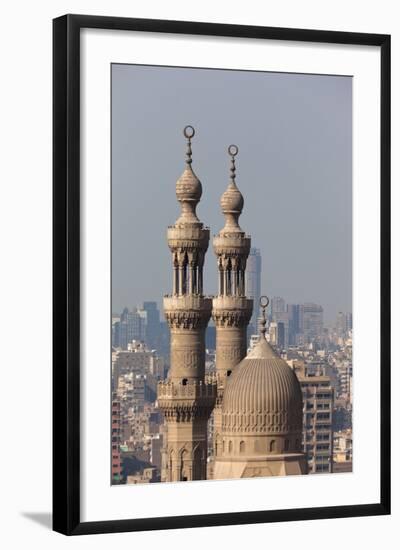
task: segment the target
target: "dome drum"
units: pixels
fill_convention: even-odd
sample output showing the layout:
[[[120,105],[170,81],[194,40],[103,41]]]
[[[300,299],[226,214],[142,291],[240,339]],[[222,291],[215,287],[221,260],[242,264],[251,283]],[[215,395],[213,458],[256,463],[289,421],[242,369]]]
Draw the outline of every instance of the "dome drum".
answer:
[[[240,461],[243,455],[249,458],[253,457],[257,459],[267,456],[274,456],[278,457],[287,454],[296,454],[302,452],[302,433],[301,432],[288,436],[278,436],[274,434],[268,435],[261,434],[256,436],[252,435],[243,435],[239,436],[235,435],[230,436],[226,434],[220,438],[219,442],[218,457],[227,459],[235,457]]]

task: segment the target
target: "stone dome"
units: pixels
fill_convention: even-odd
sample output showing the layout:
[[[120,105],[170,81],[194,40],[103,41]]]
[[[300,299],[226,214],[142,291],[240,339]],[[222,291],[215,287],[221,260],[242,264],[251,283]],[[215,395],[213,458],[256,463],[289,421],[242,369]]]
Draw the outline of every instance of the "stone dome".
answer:
[[[260,340],[255,347],[234,369],[227,381],[222,404],[222,431],[239,434],[253,432],[268,434],[294,434],[302,431],[302,394],[301,387],[296,375],[286,362],[277,355],[261,334]]]
[[[240,215],[243,209],[244,204],[244,200],[242,195],[240,191],[236,186],[235,182],[231,181],[228,186],[226,190],[222,195],[220,201],[221,209],[224,214],[228,214],[232,213]]]

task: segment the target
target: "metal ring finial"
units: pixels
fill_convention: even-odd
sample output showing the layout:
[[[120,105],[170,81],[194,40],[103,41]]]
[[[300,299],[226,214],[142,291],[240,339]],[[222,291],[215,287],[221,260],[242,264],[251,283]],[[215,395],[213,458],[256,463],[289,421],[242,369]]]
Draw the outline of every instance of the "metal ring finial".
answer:
[[[232,144],[228,147],[228,152],[231,157],[231,165],[230,169],[231,177],[231,183],[235,185],[236,168],[235,163],[235,156],[236,156],[238,152],[238,148],[236,145]]]
[[[233,157],[235,157],[238,153],[239,150],[237,146],[233,144],[231,144],[228,148],[228,153]]]
[[[260,336],[264,338],[265,338],[266,330],[266,315],[265,311],[268,306],[269,302],[269,298],[266,296],[261,296],[259,300],[259,304],[262,309],[262,315],[259,320],[259,328]]]
[[[195,129],[190,125],[188,125],[184,127],[183,132],[184,135],[187,139],[186,159],[186,163],[189,167],[192,163],[192,158],[191,139],[195,134]]]
[[[195,134],[195,130],[192,125],[188,125],[184,127],[183,133],[186,138],[189,139],[193,138]]]

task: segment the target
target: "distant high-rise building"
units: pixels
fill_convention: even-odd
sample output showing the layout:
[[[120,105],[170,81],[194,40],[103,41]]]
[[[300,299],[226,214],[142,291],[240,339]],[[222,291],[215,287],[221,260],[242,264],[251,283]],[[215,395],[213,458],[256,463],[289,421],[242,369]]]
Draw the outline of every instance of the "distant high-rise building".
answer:
[[[302,361],[293,361],[293,367],[301,386],[303,395],[303,448],[306,453],[309,467],[309,473],[331,473],[333,462],[333,429],[332,422],[333,410],[334,390],[331,385],[331,380],[323,371],[320,367],[316,368],[312,365],[308,365]]]
[[[120,414],[120,403],[114,393],[112,403],[112,432],[111,436],[112,444],[112,461],[111,459],[112,467],[112,484],[119,484],[122,480],[122,463],[120,451],[120,435],[121,431]]]
[[[246,294],[248,298],[253,300],[253,312],[250,321],[250,325],[252,325],[253,332],[257,332],[257,322],[259,315],[259,303],[261,292],[261,276],[262,262],[260,250],[256,248],[251,248],[247,260],[245,278],[245,282]]]
[[[302,310],[302,306],[298,304],[290,304],[287,306],[288,314],[288,344],[293,346],[297,345],[297,337],[301,332],[300,322],[301,318]]]
[[[283,349],[287,348],[286,347],[286,343],[287,337],[286,339],[287,332],[285,322],[279,321],[277,323],[277,340],[276,344],[278,348]]]
[[[160,313],[157,306],[157,302],[148,301],[143,302],[143,309],[146,313],[146,344],[152,349],[158,348],[159,341],[160,335]]]
[[[347,472],[352,471],[352,429],[347,429],[334,434],[334,455],[333,472]]]
[[[275,345],[282,349],[287,348],[289,341],[289,315],[287,307],[284,299],[280,297],[275,297],[271,299],[271,322],[276,323],[277,329],[276,340]]]
[[[322,335],[323,331],[323,310],[322,306],[312,303],[304,303],[301,308],[301,312],[300,321],[301,331],[304,335],[305,342],[309,343],[319,339]]]
[[[274,347],[278,345],[278,327],[276,322],[272,321],[271,321],[269,325],[269,340],[270,344]]]
[[[118,376],[132,373],[136,375],[147,375],[149,374],[158,380],[164,377],[164,361],[163,357],[158,356],[156,352],[148,350],[144,345],[137,342],[132,342],[127,345],[128,350],[116,351],[113,355],[113,376],[114,388],[118,387]]]
[[[146,403],[154,402],[156,398],[156,380],[149,374],[136,374],[132,372],[131,373],[120,375],[118,381],[117,396],[121,403],[122,411],[125,416],[130,408],[136,413],[143,412]]]
[[[287,311],[285,300],[281,297],[273,297],[271,300],[270,304],[271,312],[271,320],[276,322],[276,315],[279,313],[283,313]]]
[[[113,324],[113,340],[112,345],[115,347],[119,347],[123,349],[127,349],[128,345],[132,340],[145,341],[146,335],[146,316],[137,311],[130,311],[126,307],[122,313],[119,320]]]
[[[352,313],[346,312],[348,313],[340,312],[339,312],[336,319],[336,331],[338,336],[341,337],[347,337],[349,332],[352,328]]]

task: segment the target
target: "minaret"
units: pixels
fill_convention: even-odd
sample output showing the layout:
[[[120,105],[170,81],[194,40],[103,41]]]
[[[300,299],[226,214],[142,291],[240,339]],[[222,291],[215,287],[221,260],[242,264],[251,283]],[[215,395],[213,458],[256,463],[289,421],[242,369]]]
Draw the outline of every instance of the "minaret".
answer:
[[[216,394],[216,383],[205,380],[205,331],[211,315],[212,300],[203,296],[203,270],[204,258],[209,242],[209,229],[203,226],[196,214],[196,207],[202,195],[202,184],[192,170],[192,160],[191,139],[196,131],[190,126],[186,126],[183,133],[187,139],[187,153],[186,168],[176,184],[176,197],[181,206],[181,214],[173,226],[169,227],[167,233],[168,245],[172,253],[173,273],[173,295],[164,297],[164,313],[170,328],[171,338],[170,370],[167,380],[158,384],[158,402],[166,420],[166,432],[163,451],[162,481],[206,480],[207,452],[207,423],[215,402]]]
[[[250,237],[243,232],[239,225],[238,220],[243,208],[244,201],[235,181],[236,172],[235,159],[239,149],[236,145],[232,145],[227,149],[231,157],[230,182],[220,201],[222,211],[225,217],[225,226],[214,238],[213,243],[214,251],[217,257],[219,282],[218,283],[218,294],[213,300],[213,309],[212,314],[216,327],[216,362],[217,384],[217,399],[213,417],[214,423],[214,461],[220,453],[221,413],[221,406],[226,380],[230,375],[237,364],[246,356],[247,346],[247,327],[252,314],[253,302],[245,296],[245,277],[246,263],[250,248]]]

